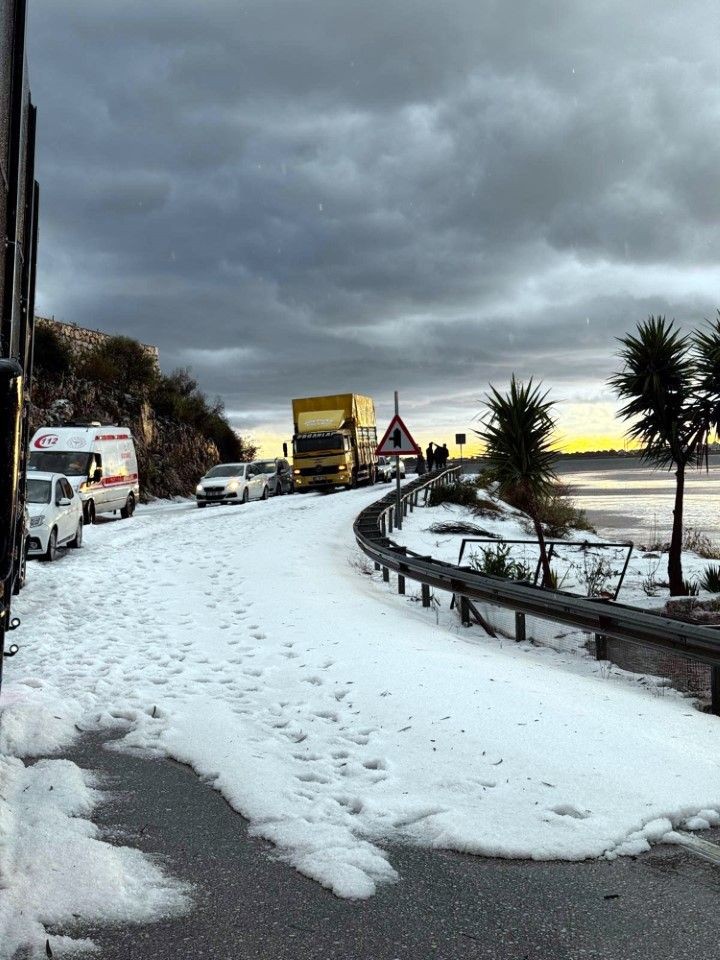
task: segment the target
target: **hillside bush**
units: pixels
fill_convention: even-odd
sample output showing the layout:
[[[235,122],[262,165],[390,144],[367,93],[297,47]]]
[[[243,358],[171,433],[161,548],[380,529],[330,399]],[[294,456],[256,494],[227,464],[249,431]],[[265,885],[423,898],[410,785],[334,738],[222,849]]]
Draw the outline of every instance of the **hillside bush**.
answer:
[[[704,590],[715,593],[720,593],[720,565],[714,564],[710,564],[705,570],[700,579],[700,587]]]
[[[108,339],[87,353],[79,364],[78,375],[83,379],[100,383],[112,389],[136,395],[147,393],[159,376],[155,360],[143,347],[140,343],[126,336],[117,336]]]
[[[56,381],[72,373],[74,368],[74,358],[70,348],[54,329],[39,322],[34,329],[33,368],[36,379]]]

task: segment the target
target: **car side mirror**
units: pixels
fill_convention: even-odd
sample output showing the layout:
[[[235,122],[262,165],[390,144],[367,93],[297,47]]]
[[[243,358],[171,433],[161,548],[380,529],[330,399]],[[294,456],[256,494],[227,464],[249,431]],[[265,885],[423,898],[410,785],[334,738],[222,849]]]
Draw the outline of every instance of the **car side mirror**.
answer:
[[[92,478],[93,482],[99,482],[102,478],[103,473],[102,468],[97,468],[93,471]]]
[[[60,507],[65,507],[71,505],[71,500],[66,497],[61,497],[56,500],[56,505]]]

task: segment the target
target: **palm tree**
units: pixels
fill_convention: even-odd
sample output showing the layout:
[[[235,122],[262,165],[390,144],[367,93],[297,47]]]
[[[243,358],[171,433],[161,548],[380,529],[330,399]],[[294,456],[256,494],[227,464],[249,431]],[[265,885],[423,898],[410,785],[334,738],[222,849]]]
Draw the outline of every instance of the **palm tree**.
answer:
[[[708,326],[705,331],[696,331],[693,336],[693,341],[697,383],[696,398],[701,409],[705,427],[704,445],[702,451],[705,457],[705,463],[707,468],[707,441],[711,432],[720,434],[720,311],[718,311],[715,320],[707,322]]]
[[[662,316],[652,316],[637,325],[637,334],[618,339],[622,346],[619,356],[625,367],[609,381],[620,399],[627,401],[618,413],[621,418],[631,422],[626,436],[642,445],[642,460],[655,466],[675,470],[676,484],[671,541],[668,562],[668,576],[671,595],[684,595],[688,593],[682,571],[683,501],[686,468],[691,462],[700,463],[706,440],[706,411],[697,383],[697,364],[692,352],[693,343]]]
[[[551,439],[555,424],[552,412],[553,403],[547,399],[548,393],[542,393],[539,385],[534,387],[532,377],[527,384],[518,383],[513,375],[508,394],[502,395],[491,385],[485,400],[488,412],[483,422],[483,429],[474,431],[486,445],[485,455],[489,462],[489,472],[498,484],[500,496],[527,512],[533,523],[538,541],[543,573],[543,586],[551,586],[552,578],[542,525],[539,518],[541,504],[551,492],[557,479],[553,466],[557,456],[551,445]]]

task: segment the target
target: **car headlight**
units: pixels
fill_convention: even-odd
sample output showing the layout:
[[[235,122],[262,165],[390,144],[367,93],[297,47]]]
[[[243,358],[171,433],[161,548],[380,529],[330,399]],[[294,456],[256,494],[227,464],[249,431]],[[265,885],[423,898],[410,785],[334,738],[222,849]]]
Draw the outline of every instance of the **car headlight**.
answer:
[[[343,464],[338,466],[338,472],[341,472],[346,471],[347,467]]]
[[[204,486],[203,488],[202,484],[198,484],[196,488],[196,493],[203,493],[204,491]]]
[[[37,515],[30,518],[30,527],[33,528],[38,527],[43,525],[45,521],[45,515]]]
[[[237,490],[239,485],[237,480],[232,480],[227,484],[226,489],[229,491],[235,491]]]

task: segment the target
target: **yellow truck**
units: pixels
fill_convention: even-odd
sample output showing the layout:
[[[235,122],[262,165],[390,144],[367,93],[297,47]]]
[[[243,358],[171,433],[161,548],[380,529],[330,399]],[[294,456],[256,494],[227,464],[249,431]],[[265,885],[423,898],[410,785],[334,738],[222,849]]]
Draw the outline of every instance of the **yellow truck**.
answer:
[[[341,394],[329,396],[294,399],[292,403],[294,428],[293,443],[293,478],[296,491],[344,487],[352,488],[361,483],[375,483],[377,472],[377,435],[374,403],[371,398],[356,394]]]

